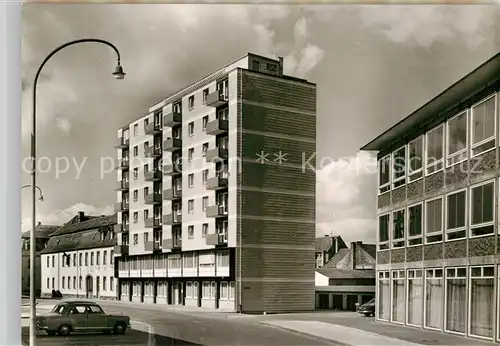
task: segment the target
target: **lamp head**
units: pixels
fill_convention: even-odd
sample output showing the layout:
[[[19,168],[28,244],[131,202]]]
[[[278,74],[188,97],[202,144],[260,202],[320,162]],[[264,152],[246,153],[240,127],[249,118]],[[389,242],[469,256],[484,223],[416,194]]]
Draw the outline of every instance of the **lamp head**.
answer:
[[[126,74],[123,70],[122,66],[119,64],[118,64],[115,69],[115,71],[111,74],[116,78],[114,79],[120,80],[124,79]]]
[[[44,200],[44,198],[42,194],[39,199],[39,201],[43,202]]]

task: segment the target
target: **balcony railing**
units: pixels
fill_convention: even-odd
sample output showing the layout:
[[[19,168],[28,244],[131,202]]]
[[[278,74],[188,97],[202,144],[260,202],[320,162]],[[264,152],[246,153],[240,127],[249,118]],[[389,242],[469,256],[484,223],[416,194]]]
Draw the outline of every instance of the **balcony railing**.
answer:
[[[164,126],[168,127],[172,127],[181,124],[182,120],[182,115],[180,112],[174,111],[170,113],[165,115],[163,121]]]
[[[168,238],[163,240],[162,248],[165,249],[172,249],[170,250],[182,249],[182,239],[178,237],[171,237],[173,238]]]
[[[152,169],[154,170],[149,170],[144,172],[144,180],[147,181],[154,181],[161,180],[162,178],[161,171],[156,169]]]
[[[227,95],[223,93],[218,90],[216,90],[216,91],[209,94],[206,99],[206,105],[208,106],[215,107],[219,107],[228,103],[227,96]]]
[[[145,244],[145,251],[151,251],[155,252],[156,251],[160,251],[162,247],[160,242],[156,241],[150,241]]]
[[[228,150],[223,148],[217,148],[219,147],[208,150],[205,156],[206,161],[209,162],[218,162],[229,159],[228,158]]]
[[[129,224],[127,223],[121,223],[123,224],[118,224],[114,225],[114,232],[117,233],[125,233],[129,232]]]
[[[117,138],[115,146],[115,148],[120,149],[124,149],[128,147],[129,145],[130,140],[127,138],[119,137],[121,138]]]
[[[177,138],[169,137],[171,138],[167,138],[163,143],[163,147],[164,151],[168,151],[172,152],[178,150],[180,150],[182,147],[182,140],[181,138]]]
[[[206,129],[206,133],[212,135],[218,135],[224,133],[228,131],[228,120],[217,119],[216,120],[210,121],[207,125]]]
[[[129,246],[127,245],[116,245],[114,248],[114,254],[117,255],[128,255],[129,251]]]
[[[214,218],[223,217],[227,216],[227,212],[225,211],[225,207],[222,205],[215,205],[211,206],[208,206],[206,210],[206,217],[209,218]]]
[[[147,148],[146,148],[144,153],[145,157],[152,158],[158,157],[162,156],[162,151],[161,146],[151,146]]]
[[[145,204],[150,204],[148,205],[154,204],[158,204],[162,202],[162,198],[160,193],[156,192],[151,193],[147,194],[144,197]]]
[[[116,212],[120,212],[125,211],[129,209],[129,203],[125,201],[121,202],[119,202],[114,204],[114,211]]]
[[[145,220],[145,227],[148,228],[152,228],[161,227],[161,220],[158,218],[149,218]]]
[[[122,181],[117,181],[115,185],[115,190],[120,191],[128,190],[129,188],[129,181],[120,180]]]
[[[153,135],[161,132],[161,125],[158,123],[148,123],[145,127],[145,134],[149,135]]]
[[[163,167],[163,171],[164,175],[171,176],[175,176],[181,174],[182,170],[182,163],[178,162],[180,163],[174,164],[165,164]]]
[[[180,199],[182,198],[182,190],[178,189],[168,189],[163,191],[163,199],[166,200],[171,200],[169,201]]]
[[[225,233],[216,233],[214,234],[207,234],[206,239],[206,244],[209,245],[217,246],[227,244],[227,234]]]
[[[206,189],[209,190],[218,190],[222,189],[227,188],[228,184],[228,180],[227,178],[217,177],[214,177],[207,179],[206,185]]]
[[[178,214],[172,213],[174,214],[168,214],[163,216],[163,224],[170,225],[174,225],[181,224],[182,222],[182,214]]]
[[[129,168],[129,159],[127,158],[122,158],[118,160],[118,163],[116,167],[117,169],[121,169],[124,170]]]

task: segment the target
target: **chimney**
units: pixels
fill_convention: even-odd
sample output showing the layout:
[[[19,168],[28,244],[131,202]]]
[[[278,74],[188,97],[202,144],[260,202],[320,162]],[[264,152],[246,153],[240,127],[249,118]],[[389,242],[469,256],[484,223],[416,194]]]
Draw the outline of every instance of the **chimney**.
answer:
[[[40,226],[41,226],[41,222],[39,221],[37,225]]]
[[[85,215],[83,211],[79,211],[81,212],[78,212],[78,216],[79,222],[80,222],[84,221],[84,217]]]
[[[353,271],[355,268],[356,270],[356,249],[358,242],[351,242],[351,263]]]
[[[279,75],[280,77],[283,76],[283,69],[284,61],[283,57],[279,57],[278,60],[279,58]]]

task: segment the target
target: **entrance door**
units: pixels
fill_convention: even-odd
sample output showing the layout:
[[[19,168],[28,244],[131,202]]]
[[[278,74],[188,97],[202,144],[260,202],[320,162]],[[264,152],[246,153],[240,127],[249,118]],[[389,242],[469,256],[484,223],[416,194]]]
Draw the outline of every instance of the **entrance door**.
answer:
[[[93,296],[93,277],[89,275],[89,276],[86,277],[86,298],[92,298]]]
[[[334,294],[333,297],[333,310],[343,310],[343,297],[342,295]]]
[[[327,294],[319,294],[319,309],[328,309],[329,307],[329,295]]]

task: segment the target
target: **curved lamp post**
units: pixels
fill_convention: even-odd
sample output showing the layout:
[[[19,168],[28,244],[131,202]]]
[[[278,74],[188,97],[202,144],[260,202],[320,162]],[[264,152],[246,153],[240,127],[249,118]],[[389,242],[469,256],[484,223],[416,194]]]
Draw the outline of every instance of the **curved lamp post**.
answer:
[[[43,202],[44,200],[42,189],[38,186],[35,186],[35,187],[40,193],[39,201]],[[31,185],[23,185],[22,184],[21,189],[31,187]]]
[[[113,49],[117,56],[117,65],[112,75],[117,79],[124,79],[125,74],[120,63],[120,54],[117,48],[111,43],[104,40],[92,38],[85,38],[68,42],[54,49],[43,61],[39,67],[35,76],[32,88],[33,96],[32,113],[31,156],[31,161],[32,165],[31,174],[32,202],[32,226],[30,234],[30,277],[35,277],[35,254],[36,256],[35,245],[36,209],[36,159],[36,89],[38,80],[42,70],[45,65],[51,57],[61,50],[67,47],[82,43],[97,43],[106,45]],[[30,327],[29,332],[30,346],[35,346],[36,338],[36,328],[35,324],[36,318],[36,301],[35,284],[34,280],[30,280]]]

